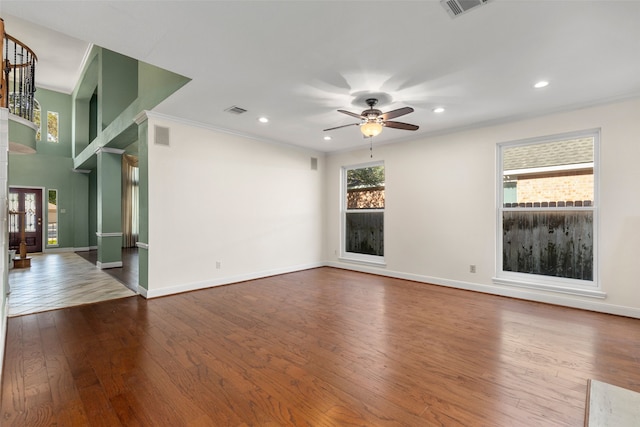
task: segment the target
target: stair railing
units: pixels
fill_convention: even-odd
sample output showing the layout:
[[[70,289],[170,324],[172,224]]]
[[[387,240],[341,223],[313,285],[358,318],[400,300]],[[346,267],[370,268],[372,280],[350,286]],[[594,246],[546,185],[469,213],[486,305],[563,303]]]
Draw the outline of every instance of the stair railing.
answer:
[[[9,112],[30,121],[33,121],[35,82],[35,68],[37,61],[37,56],[28,46],[5,32],[4,25],[4,21],[0,17],[0,40],[2,43],[2,66],[0,86],[0,107],[8,108]]]

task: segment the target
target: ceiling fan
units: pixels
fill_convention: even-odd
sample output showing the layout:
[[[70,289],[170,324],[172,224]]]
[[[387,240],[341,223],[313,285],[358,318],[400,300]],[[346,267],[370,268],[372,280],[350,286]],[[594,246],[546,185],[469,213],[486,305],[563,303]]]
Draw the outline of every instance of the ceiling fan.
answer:
[[[374,137],[381,133],[383,127],[415,131],[420,127],[412,124],[388,120],[408,114],[415,110],[410,107],[404,107],[384,113],[374,107],[379,101],[374,98],[368,98],[365,103],[370,107],[359,114],[354,113],[344,110],[338,110],[338,112],[360,119],[360,123],[355,123],[324,129],[324,131],[329,131],[350,126],[359,125],[361,131],[365,137]]]

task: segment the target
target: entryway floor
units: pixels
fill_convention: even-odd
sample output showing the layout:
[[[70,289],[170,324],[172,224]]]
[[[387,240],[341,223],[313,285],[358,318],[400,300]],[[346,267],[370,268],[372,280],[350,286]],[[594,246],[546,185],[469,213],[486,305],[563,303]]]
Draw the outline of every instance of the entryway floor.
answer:
[[[29,254],[32,258],[30,268],[16,269],[9,270],[9,278],[10,292],[8,302],[8,316],[11,317],[97,302],[136,295],[136,293],[105,272],[75,253],[51,253],[47,254]]]

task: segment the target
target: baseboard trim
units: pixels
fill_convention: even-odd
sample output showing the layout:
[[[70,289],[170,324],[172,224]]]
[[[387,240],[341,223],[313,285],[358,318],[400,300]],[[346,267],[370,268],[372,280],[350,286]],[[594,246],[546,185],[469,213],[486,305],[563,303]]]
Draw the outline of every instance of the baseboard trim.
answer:
[[[105,269],[122,267],[123,265],[122,261],[103,263],[97,260],[96,265],[99,269]]]
[[[321,263],[313,263],[276,269],[266,270],[258,272],[225,277],[211,280],[189,283],[157,289],[148,290],[142,291],[142,287],[139,294],[148,299],[159,297],[203,289],[257,279],[289,273],[306,270],[314,268],[322,267],[326,264]]]
[[[615,305],[593,300],[585,300],[569,298],[559,295],[542,294],[526,288],[512,288],[459,281],[388,270],[383,270],[361,265],[347,265],[336,262],[328,262],[324,265],[331,267],[383,276],[396,278],[466,290],[544,303],[622,316],[634,318],[640,318],[640,309],[631,307]]]
[[[77,252],[86,252],[91,250],[91,248],[89,247],[77,247],[72,251]]]

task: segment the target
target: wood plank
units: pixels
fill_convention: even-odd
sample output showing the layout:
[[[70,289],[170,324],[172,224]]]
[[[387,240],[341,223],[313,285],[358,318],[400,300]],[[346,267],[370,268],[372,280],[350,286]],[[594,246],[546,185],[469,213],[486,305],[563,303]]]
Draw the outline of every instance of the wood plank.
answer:
[[[329,268],[320,268],[151,300],[128,298],[9,319],[1,401],[2,425],[274,425],[402,425],[490,425],[494,426],[581,425],[584,421],[587,380],[592,377],[640,392],[640,372],[637,368],[640,340],[640,320],[595,313]]]

